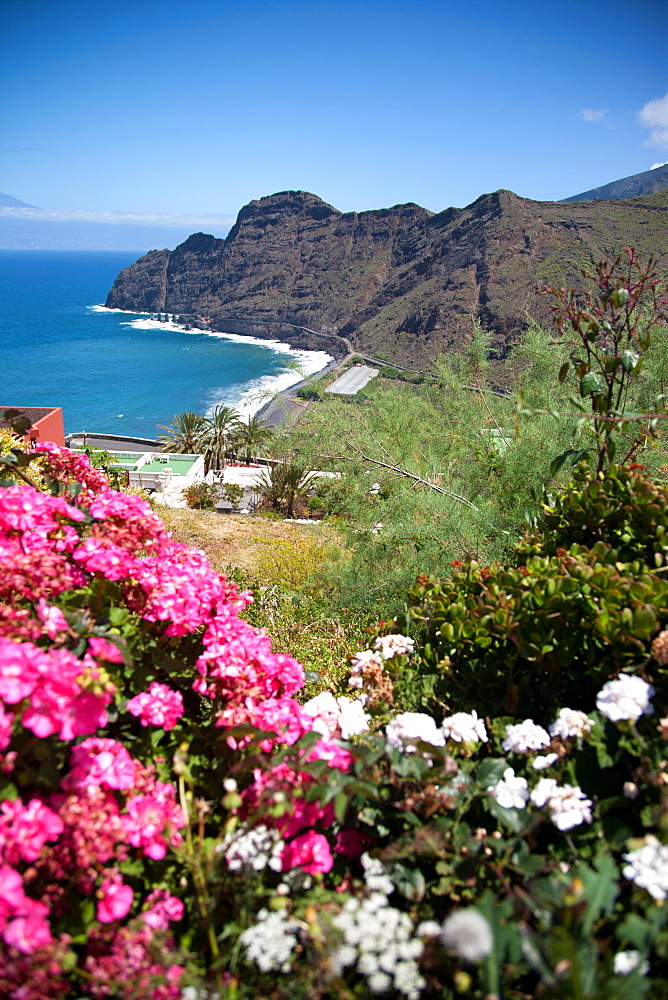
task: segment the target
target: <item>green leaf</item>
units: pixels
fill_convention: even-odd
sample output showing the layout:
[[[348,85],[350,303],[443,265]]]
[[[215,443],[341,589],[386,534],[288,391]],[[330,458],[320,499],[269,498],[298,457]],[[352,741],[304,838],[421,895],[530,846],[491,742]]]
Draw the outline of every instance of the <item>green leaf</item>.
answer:
[[[475,778],[481,787],[485,788],[501,780],[504,772],[508,765],[507,761],[503,758],[487,758],[480,763],[475,772]]]
[[[629,373],[634,371],[636,368],[640,359],[640,355],[636,352],[628,349],[622,352],[621,357],[621,364],[625,371]]]
[[[604,378],[601,374],[594,372],[589,372],[583,376],[580,382],[580,390],[581,396],[594,395],[598,395],[605,392],[606,388],[606,383]]]
[[[561,367],[558,374],[558,379],[559,383],[563,383],[567,376],[570,369],[570,362],[566,361]]]
[[[594,869],[584,866],[579,866],[578,873],[582,880],[585,890],[586,908],[583,920],[583,933],[587,938],[592,932],[595,924],[603,914],[607,915],[611,913],[619,891],[619,871],[610,854],[606,853],[594,859]]]
[[[334,798],[334,810],[337,821],[342,824],[344,822],[349,800],[347,795],[343,792],[338,792]]]

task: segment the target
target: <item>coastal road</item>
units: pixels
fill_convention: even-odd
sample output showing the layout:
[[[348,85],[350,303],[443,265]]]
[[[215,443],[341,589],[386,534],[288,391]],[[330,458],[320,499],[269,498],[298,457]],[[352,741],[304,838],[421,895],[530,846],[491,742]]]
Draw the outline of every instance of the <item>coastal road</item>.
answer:
[[[337,394],[354,395],[361,389],[374,377],[378,375],[378,369],[374,369],[366,366],[354,366],[349,369],[333,383],[325,389],[325,392]]]

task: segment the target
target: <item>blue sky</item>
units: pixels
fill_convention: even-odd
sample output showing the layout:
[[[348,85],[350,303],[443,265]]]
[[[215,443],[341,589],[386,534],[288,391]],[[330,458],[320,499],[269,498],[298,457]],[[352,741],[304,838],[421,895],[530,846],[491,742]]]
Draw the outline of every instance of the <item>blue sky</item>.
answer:
[[[247,201],[284,189],[308,189],[343,211],[359,211],[413,201],[435,211],[468,204],[481,194],[505,187],[531,199],[559,199],[668,161],[668,5],[665,0],[541,1],[434,0],[295,0],[188,0],[4,0],[0,5],[0,190],[32,204],[54,210],[58,218],[94,219],[105,211],[193,220],[213,217],[207,231],[222,227]]]

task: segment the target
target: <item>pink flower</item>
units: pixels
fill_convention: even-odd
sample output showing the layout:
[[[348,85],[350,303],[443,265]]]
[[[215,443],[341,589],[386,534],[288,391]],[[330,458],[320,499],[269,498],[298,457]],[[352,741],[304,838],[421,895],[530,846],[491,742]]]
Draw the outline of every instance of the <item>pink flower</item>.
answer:
[[[6,712],[3,704],[0,701],[0,751],[6,749],[11,741],[13,724],[15,716],[11,713]]]
[[[70,760],[72,770],[61,785],[67,790],[81,789],[92,786],[113,789],[129,789],[134,786],[136,775],[136,763],[122,744],[112,739],[91,737],[72,749]]]
[[[38,799],[32,798],[26,806],[19,800],[4,800],[0,806],[0,852],[10,864],[17,864],[24,860],[30,862],[38,859],[46,842],[56,840],[64,832],[64,826],[59,816]]]
[[[334,850],[339,853],[350,859],[360,856],[368,847],[371,841],[370,838],[354,828],[342,830],[337,836],[335,841]]]
[[[286,871],[299,866],[308,874],[325,873],[330,871],[333,866],[334,860],[326,837],[311,830],[296,837],[285,845],[281,856],[282,870]]]
[[[25,954],[31,954],[39,949],[47,946],[51,943],[52,939],[49,923],[46,918],[49,910],[46,904],[25,897],[21,905],[19,914],[7,924],[2,933],[3,938],[6,944]]]
[[[6,912],[17,912],[23,904],[25,898],[25,894],[23,888],[23,880],[18,871],[8,865],[0,865],[0,907],[4,908]],[[0,918],[3,912],[0,908]]]
[[[119,648],[111,642],[101,637],[93,636],[89,638],[88,643],[90,653],[97,659],[112,663],[123,663],[123,655]]]
[[[127,710],[132,714],[139,717],[143,726],[151,725],[160,726],[167,731],[173,729],[184,712],[182,695],[163,684],[153,682],[147,691],[136,696],[127,703]]]
[[[184,903],[164,890],[156,890],[151,893],[146,902],[149,908],[141,915],[144,922],[155,930],[164,930],[168,928],[169,922],[182,920],[184,910]]]
[[[69,625],[62,612],[58,607],[49,604],[41,597],[37,603],[37,612],[38,616],[44,625],[44,630],[49,638],[53,639],[59,632],[69,630]]]
[[[100,898],[96,911],[97,919],[102,923],[109,923],[121,919],[127,915],[131,908],[134,896],[132,888],[124,883],[117,877],[111,877],[103,881],[98,894]]]
[[[127,840],[133,847],[141,847],[146,855],[154,860],[160,860],[165,857],[168,844],[176,845],[181,842],[181,837],[177,830],[185,824],[181,809],[176,805],[174,787],[161,782],[155,782],[154,793],[134,796],[127,801],[127,815],[120,816]]]
[[[0,699],[9,704],[16,704],[29,696],[34,690],[42,673],[48,669],[48,660],[44,653],[30,642],[19,643],[5,638],[0,638]]]

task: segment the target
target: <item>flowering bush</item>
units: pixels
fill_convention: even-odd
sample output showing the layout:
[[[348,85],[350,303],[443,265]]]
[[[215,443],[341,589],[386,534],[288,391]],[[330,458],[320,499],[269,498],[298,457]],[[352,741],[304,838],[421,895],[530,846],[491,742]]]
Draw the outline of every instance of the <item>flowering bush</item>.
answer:
[[[239,617],[252,598],[212,571],[203,554],[176,543],[143,499],[114,492],[86,458],[48,445],[32,456],[50,493],[16,482],[0,491],[0,848],[0,994],[15,1000],[118,997],[127,1000],[386,997],[430,1000],[497,996],[630,998],[663,995],[668,954],[665,742],[668,736],[664,578],[643,562],[622,563],[604,539],[551,556],[542,555],[539,532],[518,547],[514,566],[458,566],[452,582],[418,581],[406,620],[381,627],[366,649],[351,656],[348,692],[326,692],[300,704],[305,672],[293,658],[272,652],[269,637]]]

